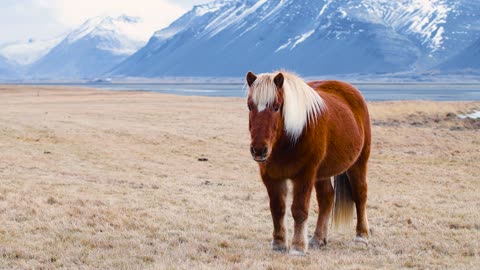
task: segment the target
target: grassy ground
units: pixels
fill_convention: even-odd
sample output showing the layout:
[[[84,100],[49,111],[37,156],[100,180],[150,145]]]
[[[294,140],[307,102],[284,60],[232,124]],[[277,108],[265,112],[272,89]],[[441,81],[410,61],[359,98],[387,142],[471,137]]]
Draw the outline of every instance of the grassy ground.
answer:
[[[354,229],[345,234],[331,232],[329,244],[321,251],[313,251],[301,258],[270,252],[270,243],[272,227],[266,191],[259,178],[256,165],[250,158],[248,148],[247,111],[244,99],[182,97],[136,92],[114,92],[60,88],[0,86],[0,269],[214,269],[397,269],[402,268],[425,269],[480,269],[480,120],[461,120],[454,115],[480,109],[480,103],[389,102],[371,103],[374,143],[370,165],[368,213],[372,233],[369,247],[357,246],[353,243]],[[313,233],[316,216],[316,202],[312,203],[308,232]],[[290,214],[286,219],[290,231],[293,224]]]

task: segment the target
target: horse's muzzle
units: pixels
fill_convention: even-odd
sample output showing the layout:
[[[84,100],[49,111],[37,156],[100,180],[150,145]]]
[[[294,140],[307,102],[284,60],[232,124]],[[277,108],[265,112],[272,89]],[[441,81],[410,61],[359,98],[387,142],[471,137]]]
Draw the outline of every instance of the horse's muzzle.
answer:
[[[252,146],[251,148],[250,146],[250,151],[254,160],[257,162],[265,162],[267,158],[268,151],[268,147],[259,148],[255,148]]]

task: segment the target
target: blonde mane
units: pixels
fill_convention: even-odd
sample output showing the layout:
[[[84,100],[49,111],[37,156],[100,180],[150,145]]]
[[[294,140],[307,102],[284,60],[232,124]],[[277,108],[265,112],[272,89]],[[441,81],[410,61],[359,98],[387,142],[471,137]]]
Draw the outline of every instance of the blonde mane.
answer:
[[[277,88],[274,82],[275,76],[281,72],[284,76],[283,90],[284,94],[283,115],[285,131],[290,138],[295,142],[301,135],[304,128],[310,120],[313,124],[317,118],[326,108],[325,102],[318,93],[303,81],[304,80],[292,73],[281,71],[280,72],[260,74],[250,88],[249,94],[259,111],[263,111],[277,99]]]

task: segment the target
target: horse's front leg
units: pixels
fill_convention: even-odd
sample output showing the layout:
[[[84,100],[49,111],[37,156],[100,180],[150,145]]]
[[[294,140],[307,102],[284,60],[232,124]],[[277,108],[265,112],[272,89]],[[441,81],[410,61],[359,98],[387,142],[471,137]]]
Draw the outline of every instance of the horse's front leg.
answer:
[[[329,178],[325,179],[318,179],[315,184],[316,194],[317,199],[319,208],[317,224],[314,235],[310,240],[309,245],[309,249],[319,249],[327,244],[327,235],[328,223],[329,217],[333,207],[334,199],[334,190],[332,186],[331,182]]]
[[[314,173],[295,178],[293,182],[293,195],[292,214],[294,221],[294,233],[292,241],[292,246],[290,250],[290,255],[295,255],[304,256],[307,251],[307,238],[306,223],[308,216],[310,199],[312,191],[314,184]]]
[[[270,201],[270,207],[273,223],[274,229],[273,234],[272,249],[275,251],[286,252],[288,248],[286,240],[286,232],[284,220],[285,215],[286,199],[288,190],[285,178],[281,180],[276,179],[272,179],[266,176],[262,176],[263,181],[267,189]]]

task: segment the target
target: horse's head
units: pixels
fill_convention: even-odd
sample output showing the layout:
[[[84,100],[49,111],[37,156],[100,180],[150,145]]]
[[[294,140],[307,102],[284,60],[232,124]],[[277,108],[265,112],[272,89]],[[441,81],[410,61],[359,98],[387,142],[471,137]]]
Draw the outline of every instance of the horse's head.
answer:
[[[282,107],[284,102],[283,88],[284,80],[284,76],[281,72],[275,75],[269,74],[259,75],[258,77],[251,72],[249,72],[246,77],[247,83],[249,87],[248,102],[248,107],[250,111],[249,116],[249,128],[251,136],[251,142],[250,149],[253,159],[258,162],[263,162],[267,160],[277,140],[281,137],[284,127]]]

